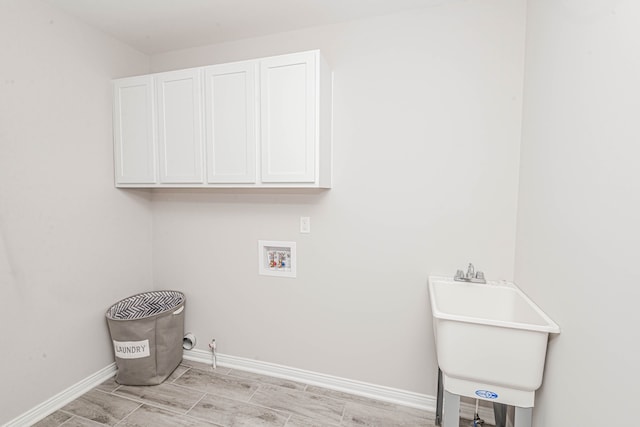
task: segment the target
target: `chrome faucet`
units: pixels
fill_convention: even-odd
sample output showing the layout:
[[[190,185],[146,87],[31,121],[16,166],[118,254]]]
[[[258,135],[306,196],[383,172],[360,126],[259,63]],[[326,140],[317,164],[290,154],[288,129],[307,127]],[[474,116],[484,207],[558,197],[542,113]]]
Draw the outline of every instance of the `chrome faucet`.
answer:
[[[475,269],[472,263],[469,263],[466,275],[465,277],[468,279],[475,278]]]
[[[470,263],[467,270],[466,274],[461,270],[457,270],[456,274],[454,277],[454,281],[468,282],[486,284],[486,280],[482,271],[477,271],[476,273],[474,266]]]

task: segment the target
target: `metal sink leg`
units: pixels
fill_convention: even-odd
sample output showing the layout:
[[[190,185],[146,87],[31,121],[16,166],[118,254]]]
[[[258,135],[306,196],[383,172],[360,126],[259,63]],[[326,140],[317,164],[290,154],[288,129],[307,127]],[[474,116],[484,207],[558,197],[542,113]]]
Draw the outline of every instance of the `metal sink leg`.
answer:
[[[515,407],[515,412],[514,427],[532,427],[532,412],[533,408],[529,408]]]
[[[444,389],[443,419],[442,427],[459,427],[460,415],[460,396],[449,392]]]
[[[442,426],[442,422],[443,400],[443,390],[444,392],[443,384],[442,371],[438,368],[438,377],[437,392],[436,411],[435,424],[438,426]]]
[[[507,417],[507,413],[508,405],[500,403],[493,402],[493,406],[495,421],[495,427],[506,427]]]

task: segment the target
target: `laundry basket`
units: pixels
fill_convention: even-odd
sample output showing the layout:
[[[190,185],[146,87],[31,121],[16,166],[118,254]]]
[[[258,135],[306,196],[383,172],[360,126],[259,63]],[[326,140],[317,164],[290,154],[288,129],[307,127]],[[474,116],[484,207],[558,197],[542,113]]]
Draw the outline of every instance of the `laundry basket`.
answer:
[[[184,330],[184,310],[185,298],[183,294],[176,291],[165,290],[142,293],[124,299],[111,306],[105,313],[113,345],[117,369],[116,382],[125,385],[154,385],[162,383],[175,369],[182,360],[182,346]]]

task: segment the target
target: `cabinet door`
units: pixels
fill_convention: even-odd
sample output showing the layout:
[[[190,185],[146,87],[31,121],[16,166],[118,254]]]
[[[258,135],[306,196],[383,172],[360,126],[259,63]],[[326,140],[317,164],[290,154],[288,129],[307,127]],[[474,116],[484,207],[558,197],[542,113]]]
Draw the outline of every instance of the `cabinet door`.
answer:
[[[155,106],[153,86],[153,79],[150,75],[116,80],[113,83],[114,107],[113,117],[114,123],[114,139],[115,173],[116,184],[151,184],[156,182],[156,157]]]
[[[207,167],[207,183],[254,183],[256,178],[256,154],[257,142],[256,119],[256,73],[257,63],[252,61],[205,67],[205,96]]]
[[[311,52],[267,58],[261,61],[260,75],[261,87],[261,136],[262,163],[261,173],[263,182],[281,183],[294,182],[313,182],[315,178],[316,116],[317,91],[316,86],[316,54]]]
[[[203,183],[203,145],[201,73],[200,69],[190,69],[164,73],[156,75],[156,85],[158,104],[158,140],[161,183]]]

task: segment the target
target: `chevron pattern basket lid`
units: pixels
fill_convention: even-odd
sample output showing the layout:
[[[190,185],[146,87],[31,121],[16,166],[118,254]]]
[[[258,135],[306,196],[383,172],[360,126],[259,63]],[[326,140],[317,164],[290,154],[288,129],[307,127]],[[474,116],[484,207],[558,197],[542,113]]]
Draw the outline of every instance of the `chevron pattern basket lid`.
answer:
[[[106,313],[107,318],[114,320],[129,320],[140,319],[153,316],[176,308],[186,300],[182,293],[175,291],[152,291],[131,296],[116,303],[109,308]]]

